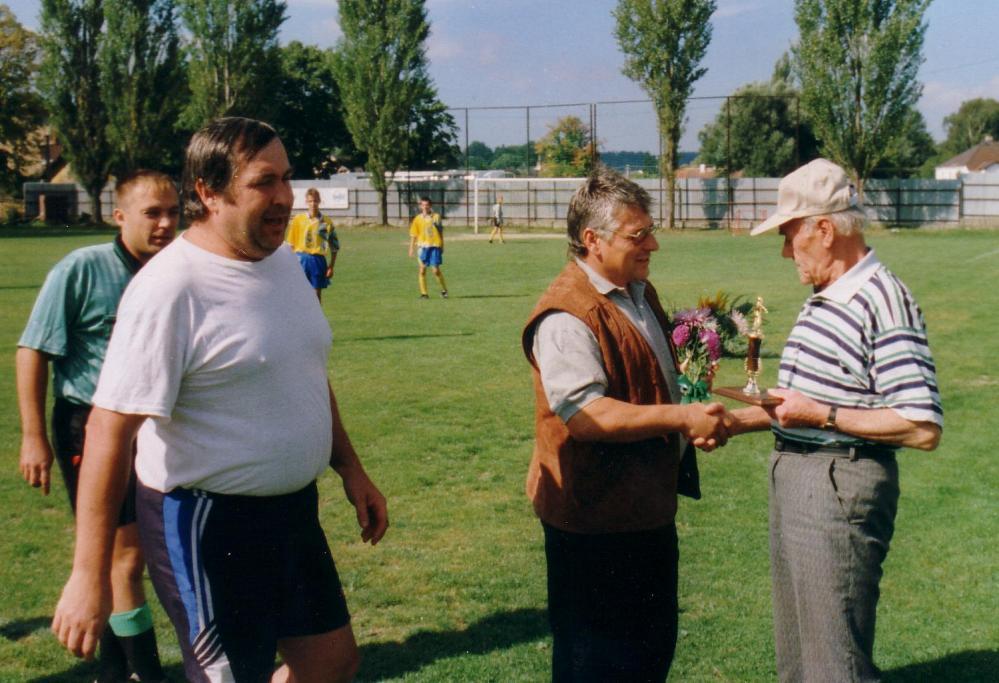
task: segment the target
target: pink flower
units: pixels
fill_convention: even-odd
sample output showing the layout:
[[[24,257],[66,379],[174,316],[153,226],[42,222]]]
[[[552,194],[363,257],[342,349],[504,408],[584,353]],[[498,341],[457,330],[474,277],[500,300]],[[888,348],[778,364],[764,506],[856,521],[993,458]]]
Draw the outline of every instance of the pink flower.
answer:
[[[708,351],[708,355],[711,361],[717,361],[721,356],[721,341],[719,336],[714,330],[704,329],[699,333],[699,340],[704,343]]]
[[[674,328],[672,335],[673,344],[680,348],[684,347],[688,342],[691,336],[691,328],[685,324],[681,324]]]
[[[740,311],[733,309],[729,314],[732,321],[736,326],[738,334],[742,336],[748,335],[750,330],[749,325],[744,315]]]
[[[711,317],[711,310],[708,308],[692,308],[680,311],[675,314],[674,318],[678,323],[695,327],[703,327]]]

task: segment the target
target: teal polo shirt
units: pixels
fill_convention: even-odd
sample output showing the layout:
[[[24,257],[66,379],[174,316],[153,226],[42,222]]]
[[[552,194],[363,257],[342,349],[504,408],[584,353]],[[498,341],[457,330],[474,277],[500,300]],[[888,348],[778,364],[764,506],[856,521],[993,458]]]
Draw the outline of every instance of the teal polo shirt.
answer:
[[[141,264],[127,252],[119,236],[114,242],[75,250],[57,263],[49,273],[40,291],[18,346],[37,350],[52,357],[54,396],[79,404],[89,405],[97,383],[116,316],[117,308],[123,292]]]

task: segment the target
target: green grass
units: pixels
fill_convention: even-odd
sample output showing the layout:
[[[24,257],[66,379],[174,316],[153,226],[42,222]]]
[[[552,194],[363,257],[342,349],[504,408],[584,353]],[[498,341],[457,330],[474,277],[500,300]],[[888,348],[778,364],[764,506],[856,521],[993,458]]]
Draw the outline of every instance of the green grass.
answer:
[[[522,488],[533,439],[531,379],[520,349],[519,331],[541,292],[564,262],[564,242],[534,233],[501,245],[452,238],[444,267],[452,298],[418,301],[414,262],[406,257],[407,240],[402,229],[343,228],[336,278],[323,300],[336,337],[329,370],[350,435],[374,479],[389,499],[392,528],[378,548],[362,545],[335,475],[321,479],[322,516],[334,550],[364,657],[360,680],[430,681],[537,681],[546,680],[551,650],[546,621],[542,537]],[[913,289],[926,314],[947,415],[945,438],[937,453],[904,452],[901,456],[902,497],[893,546],[885,567],[876,654],[888,681],[989,681],[999,669],[997,471],[990,433],[999,423],[997,276],[999,231],[874,232],[869,239],[880,255]],[[744,437],[701,459],[703,500],[682,500],[678,520],[681,548],[681,632],[672,681],[766,681],[774,678],[767,557],[766,466],[770,440],[759,434]],[[0,237],[0,497],[0,681],[84,681],[93,679],[93,667],[64,653],[48,631],[48,621],[70,566],[73,528],[61,481],[46,499],[20,481],[16,469],[19,434],[13,379],[14,347],[46,270],[68,250],[107,239],[105,234],[27,236]],[[653,262],[652,280],[667,303],[684,306],[720,289],[749,296],[763,295],[770,309],[763,371],[768,384],[776,374],[776,355],[806,293],[773,237],[749,238],[718,231],[668,234]],[[157,606],[158,630],[164,658],[176,680],[182,680],[174,635]],[[741,379],[740,360],[725,359],[718,382],[732,385]]]

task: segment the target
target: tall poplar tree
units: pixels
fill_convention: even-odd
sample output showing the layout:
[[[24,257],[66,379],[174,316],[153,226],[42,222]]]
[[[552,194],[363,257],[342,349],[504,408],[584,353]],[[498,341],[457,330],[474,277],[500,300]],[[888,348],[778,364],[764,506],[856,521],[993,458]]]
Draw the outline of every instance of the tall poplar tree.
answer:
[[[183,21],[189,35],[186,45],[186,54],[191,97],[182,117],[183,124],[192,129],[199,128],[209,121],[223,115],[240,115],[270,120],[275,112],[273,95],[280,77],[280,58],[277,33],[285,19],[286,3],[281,0],[177,0]]]
[[[38,65],[39,49],[37,37],[21,25],[7,6],[0,4],[0,192],[15,191],[21,179],[23,158],[28,152],[34,132],[44,121],[44,108],[40,98],[33,88]]]
[[[626,57],[623,73],[640,84],[652,100],[656,112],[659,133],[664,145],[660,161],[660,170],[666,181],[668,198],[668,227],[675,228],[675,190],[679,140],[683,132],[686,104],[695,84],[708,70],[700,65],[711,39],[710,18],[716,8],[715,0],[620,0],[614,12],[617,42]]]
[[[113,150],[112,173],[118,177],[138,167],[153,168],[178,175],[183,136],[177,129],[178,116],[186,101],[186,84],[180,52],[175,2],[171,0],[104,0],[106,34],[99,53],[102,89],[108,117],[108,137]]]
[[[910,130],[911,111],[921,94],[922,86],[917,79],[926,27],[923,17],[930,0],[795,0],[795,17],[799,30],[799,43],[793,50],[795,71],[802,85],[802,108],[820,142],[822,153],[845,168],[862,197],[865,181],[884,158],[901,145],[897,138]]]
[[[407,154],[408,127],[418,98],[426,95],[429,78],[426,72],[425,42],[430,31],[423,0],[339,0],[339,21],[343,36],[339,43],[334,60],[334,69],[342,95],[346,123],[357,147],[368,155],[366,167],[379,198],[380,221],[387,225],[387,190],[393,174],[399,169]]]
[[[103,2],[99,0],[42,0],[41,23],[43,58],[39,81],[39,87],[47,106],[51,123],[56,130],[74,174],[91,198],[94,217],[98,222],[103,220],[100,193],[108,178],[112,157],[107,135],[108,116],[101,93],[100,69],[98,57],[104,21]]]

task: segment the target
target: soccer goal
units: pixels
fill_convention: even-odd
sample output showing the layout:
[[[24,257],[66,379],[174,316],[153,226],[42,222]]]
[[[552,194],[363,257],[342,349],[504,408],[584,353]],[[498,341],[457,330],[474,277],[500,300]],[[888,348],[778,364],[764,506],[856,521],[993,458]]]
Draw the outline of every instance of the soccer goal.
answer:
[[[570,199],[585,178],[538,178],[486,177],[474,176],[472,180],[472,216],[475,235],[479,233],[480,223],[489,228],[492,208],[502,197],[505,224],[553,226],[564,225]]]

